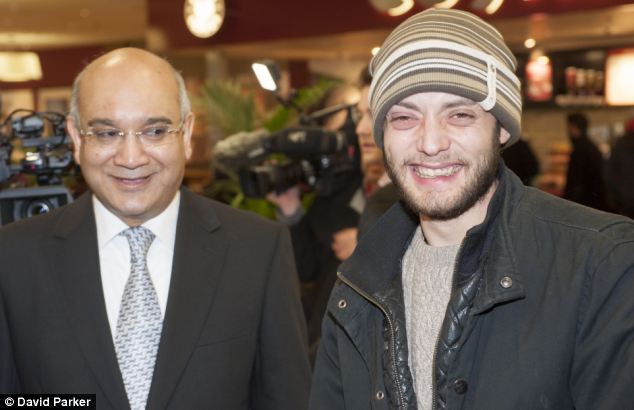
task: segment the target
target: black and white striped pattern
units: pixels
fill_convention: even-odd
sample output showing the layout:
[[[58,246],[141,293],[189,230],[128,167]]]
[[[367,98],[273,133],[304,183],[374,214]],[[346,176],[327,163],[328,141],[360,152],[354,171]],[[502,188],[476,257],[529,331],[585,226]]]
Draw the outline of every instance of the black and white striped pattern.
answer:
[[[140,410],[145,409],[153,374],[162,327],[162,317],[158,297],[152,282],[147,265],[146,256],[150,246],[155,236],[148,228],[137,226],[124,231],[120,234],[127,237],[129,243],[131,256],[131,270],[123,294],[118,319],[115,340],[116,353],[128,398],[132,410]]]
[[[483,109],[491,112],[511,135],[510,145],[519,138],[521,131],[520,121],[522,106],[520,82],[514,72],[517,65],[516,59],[496,29],[471,13],[450,9],[429,9],[411,17],[399,25],[386,39],[379,52],[372,60],[370,68],[373,78],[369,93],[370,105],[374,120],[373,130],[377,144],[382,147],[384,120],[390,107],[408,96],[421,92],[440,91],[462,96],[480,103]]]

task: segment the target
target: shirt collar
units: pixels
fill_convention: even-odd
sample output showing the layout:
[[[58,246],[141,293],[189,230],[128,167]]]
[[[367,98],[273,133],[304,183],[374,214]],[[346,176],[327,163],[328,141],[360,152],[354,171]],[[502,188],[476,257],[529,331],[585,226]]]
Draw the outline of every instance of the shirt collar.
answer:
[[[173,249],[175,242],[176,229],[180,200],[180,191],[177,191],[172,200],[165,210],[155,217],[141,225],[151,230],[159,241],[164,244],[167,249]],[[130,227],[110,211],[97,198],[93,193],[92,198],[97,230],[97,237],[100,250],[123,231]]]

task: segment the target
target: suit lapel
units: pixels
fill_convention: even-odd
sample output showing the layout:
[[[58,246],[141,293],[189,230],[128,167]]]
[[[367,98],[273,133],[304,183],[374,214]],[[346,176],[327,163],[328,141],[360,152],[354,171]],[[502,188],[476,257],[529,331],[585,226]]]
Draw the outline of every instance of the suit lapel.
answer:
[[[68,206],[60,217],[54,233],[53,245],[49,249],[53,270],[59,277],[59,283],[68,307],[69,322],[76,333],[82,352],[112,408],[127,408],[128,404],[115,353],[105,307],[100,271],[96,228],[90,194],[85,194],[74,203]]]
[[[168,301],[154,375],[147,408],[166,408],[169,400],[190,358],[212,305],[226,254],[227,241],[214,212],[204,201],[197,200],[194,194],[186,190],[182,190],[177,229],[172,272]]]

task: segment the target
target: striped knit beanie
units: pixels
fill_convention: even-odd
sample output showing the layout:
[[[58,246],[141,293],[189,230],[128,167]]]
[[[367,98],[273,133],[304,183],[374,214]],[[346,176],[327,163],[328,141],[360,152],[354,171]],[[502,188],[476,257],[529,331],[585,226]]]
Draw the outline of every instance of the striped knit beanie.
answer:
[[[373,117],[373,132],[377,144],[383,148],[383,133],[385,118],[390,107],[411,95],[423,92],[444,92],[468,98],[479,103],[484,110],[490,112],[512,136],[505,146],[513,144],[520,136],[522,103],[519,80],[514,73],[517,63],[515,58],[496,29],[473,14],[453,9],[428,9],[409,18],[398,26],[387,38],[379,51],[370,63],[370,71],[373,77],[369,92],[369,102]]]

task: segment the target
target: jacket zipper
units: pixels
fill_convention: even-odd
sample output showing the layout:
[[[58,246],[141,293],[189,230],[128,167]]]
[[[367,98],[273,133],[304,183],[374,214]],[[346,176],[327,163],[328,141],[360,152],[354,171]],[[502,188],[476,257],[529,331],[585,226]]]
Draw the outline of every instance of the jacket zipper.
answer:
[[[380,309],[386,318],[390,331],[390,350],[392,354],[392,365],[399,398],[399,408],[406,410],[404,403],[404,399],[401,387],[401,382],[396,367],[395,336],[394,325],[386,309],[368,294],[346,279],[341,272],[338,272],[338,277],[347,285],[371,303]]]
[[[438,396],[437,388],[436,373],[438,344],[439,344],[441,336],[439,332],[436,339],[436,343],[434,347],[433,353],[432,366],[432,410],[436,410],[437,406],[437,394]],[[456,275],[458,266],[460,259],[461,253],[466,239],[464,237],[459,247],[454,264],[451,283],[451,295],[454,291],[456,286]],[[451,304],[451,297],[449,302]],[[441,326],[441,332],[442,330],[442,324]]]

